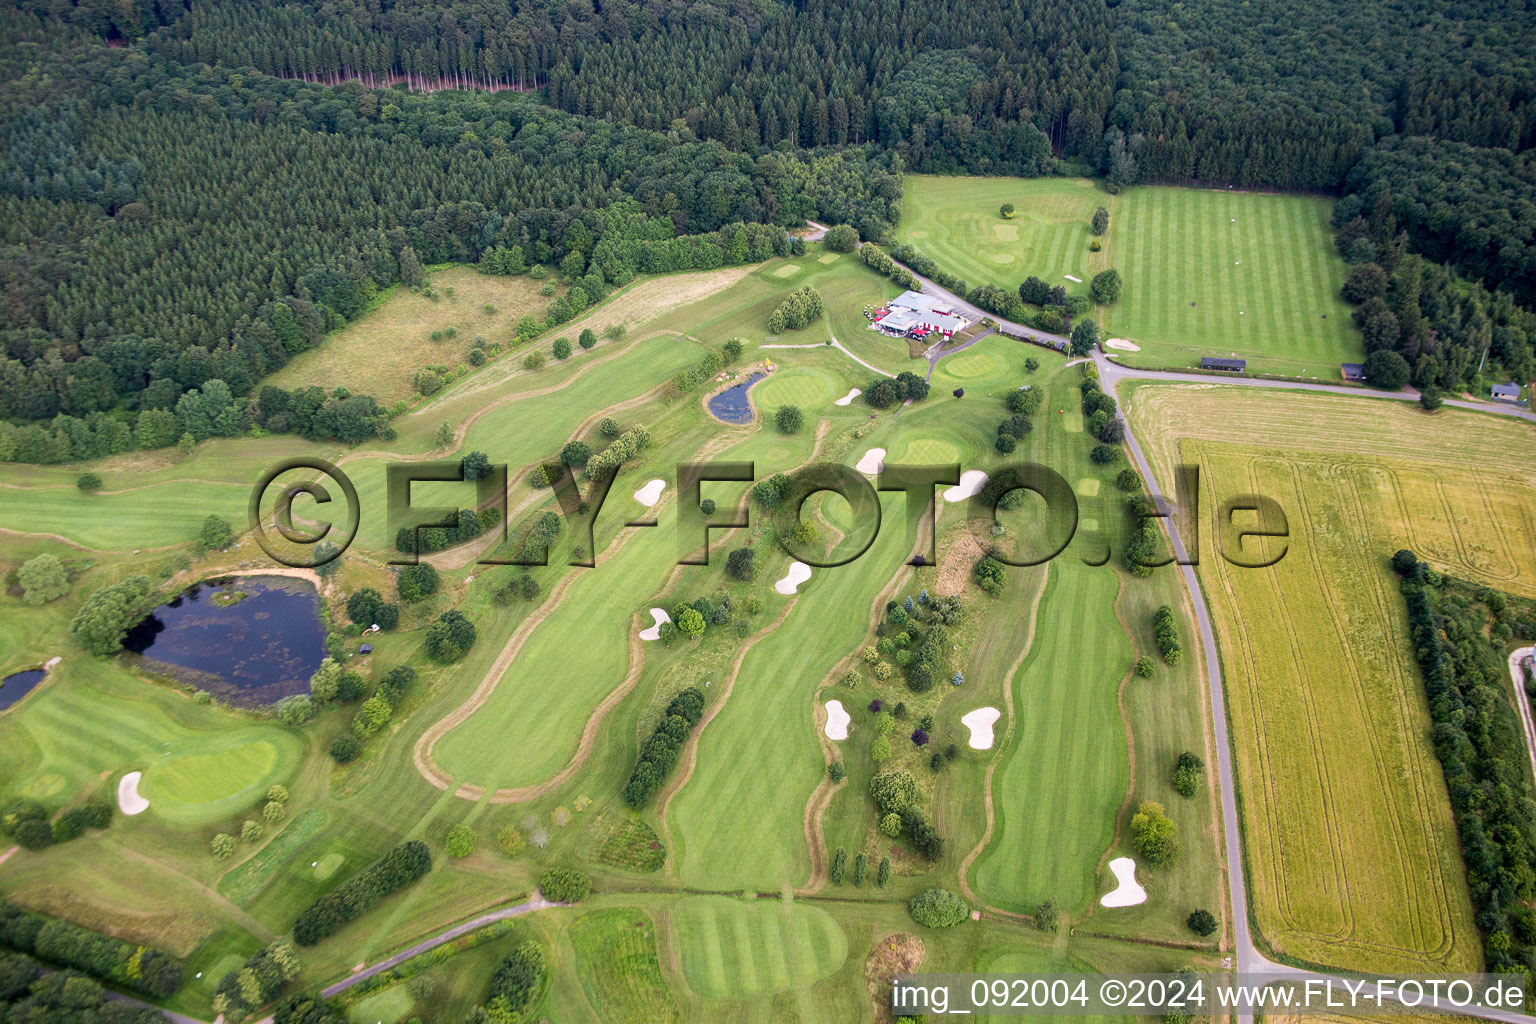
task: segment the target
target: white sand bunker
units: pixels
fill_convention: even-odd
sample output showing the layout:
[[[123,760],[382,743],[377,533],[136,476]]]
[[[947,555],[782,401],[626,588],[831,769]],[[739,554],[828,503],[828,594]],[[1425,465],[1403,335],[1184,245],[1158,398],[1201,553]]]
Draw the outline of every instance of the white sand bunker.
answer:
[[[1082,279],[1072,275],[1068,274],[1064,275],[1065,279],[1072,281],[1076,283],[1082,283]]]
[[[883,469],[883,460],[887,453],[886,449],[879,447],[869,449],[854,467],[858,472],[866,474],[877,474]]]
[[[839,741],[847,739],[851,717],[839,700],[831,700],[826,703],[827,720],[824,731],[828,738]]]
[[[1101,905],[1111,908],[1134,906],[1144,903],[1147,898],[1146,890],[1135,879],[1136,864],[1130,857],[1120,857],[1111,861],[1109,867],[1115,876],[1118,884],[1116,889],[1104,895],[1101,899]]]
[[[122,813],[129,816],[137,815],[148,809],[150,803],[138,793],[138,786],[143,773],[137,770],[124,775],[120,781],[118,788],[118,799],[119,807]]]
[[[994,726],[1001,716],[1001,712],[994,707],[986,706],[969,712],[961,718],[961,723],[970,730],[969,746],[973,749],[982,750],[990,749],[994,742]]]
[[[1111,338],[1104,341],[1105,347],[1113,349],[1136,352],[1141,350],[1140,346],[1128,340],[1119,338]]]
[[[791,595],[796,593],[799,585],[811,578],[811,571],[810,567],[798,561],[793,561],[783,578],[775,583],[775,590],[779,593],[785,595]]]
[[[984,471],[976,470],[966,470],[962,474],[958,485],[947,488],[943,493],[944,501],[952,503],[965,500],[979,493],[989,480],[988,476]]]
[[[861,389],[857,388],[852,388],[846,395],[839,399],[835,400],[834,404],[838,406],[849,406],[854,399],[863,393]]]
[[[645,641],[654,641],[659,639],[661,624],[673,621],[665,610],[658,608],[653,608],[649,610],[653,620],[653,625],[639,632],[639,638]]]
[[[658,478],[650,480],[641,488],[634,493],[635,499],[647,508],[655,505],[666,485],[664,480]]]

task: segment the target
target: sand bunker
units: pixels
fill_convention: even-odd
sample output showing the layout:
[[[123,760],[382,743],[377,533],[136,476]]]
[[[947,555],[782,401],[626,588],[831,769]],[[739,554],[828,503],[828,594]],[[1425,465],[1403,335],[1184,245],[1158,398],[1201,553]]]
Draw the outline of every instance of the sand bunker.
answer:
[[[854,467],[858,472],[871,475],[879,473],[883,467],[883,460],[887,453],[885,448],[877,447],[869,449]]]
[[[961,723],[970,730],[969,746],[973,749],[982,750],[990,749],[994,742],[994,725],[1001,716],[1001,712],[994,707],[986,706],[969,712],[961,718]]]
[[[1104,895],[1101,899],[1101,905],[1111,908],[1134,906],[1144,903],[1147,898],[1146,890],[1135,879],[1136,864],[1130,857],[1120,857],[1111,861],[1109,867],[1115,876],[1118,884],[1116,889]]]
[[[665,481],[659,478],[650,480],[640,489],[634,492],[635,499],[646,507],[652,507],[657,503],[665,486]]]
[[[861,389],[857,388],[852,388],[846,395],[841,398],[836,400],[834,404],[838,406],[849,406],[854,399],[863,393]]]
[[[793,561],[790,566],[785,576],[775,584],[775,590],[779,593],[785,595],[791,595],[796,593],[799,585],[811,578],[811,571],[810,567],[798,561]]]
[[[1104,340],[1104,346],[1108,348],[1133,352],[1140,351],[1140,346],[1126,339],[1114,338]]]
[[[653,625],[639,632],[638,637],[645,641],[654,641],[659,639],[660,627],[663,623],[671,622],[670,616],[665,610],[658,608],[653,608],[649,610],[653,620]]]
[[[828,738],[839,741],[847,739],[849,725],[851,717],[839,700],[831,700],[826,703],[827,720],[824,731]]]
[[[966,470],[962,474],[958,485],[947,488],[943,493],[944,501],[952,503],[965,500],[977,494],[987,484],[989,477],[985,472],[978,470]]]
[[[1072,275],[1068,274],[1064,276],[1066,280],[1072,281],[1076,283],[1082,283],[1082,279]]]
[[[124,775],[120,781],[118,788],[118,801],[121,812],[125,815],[131,816],[139,814],[148,809],[150,803],[138,793],[138,786],[143,773],[137,770]]]

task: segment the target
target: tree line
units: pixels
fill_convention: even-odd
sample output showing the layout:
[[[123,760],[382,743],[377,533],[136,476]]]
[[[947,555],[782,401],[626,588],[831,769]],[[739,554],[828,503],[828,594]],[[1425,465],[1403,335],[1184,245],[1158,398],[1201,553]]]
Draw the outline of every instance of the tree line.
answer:
[[[300,914],[294,925],[294,941],[301,946],[311,946],[333,934],[356,917],[370,909],[394,892],[417,881],[431,869],[431,856],[426,844],[416,839],[399,843],[374,862],[333,890],[324,894]]]
[[[0,944],[15,951],[33,955],[46,962],[82,971],[101,981],[120,986],[157,998],[165,998],[180,990],[186,966],[180,959],[162,950],[122,941],[64,920],[28,911],[0,898]]]

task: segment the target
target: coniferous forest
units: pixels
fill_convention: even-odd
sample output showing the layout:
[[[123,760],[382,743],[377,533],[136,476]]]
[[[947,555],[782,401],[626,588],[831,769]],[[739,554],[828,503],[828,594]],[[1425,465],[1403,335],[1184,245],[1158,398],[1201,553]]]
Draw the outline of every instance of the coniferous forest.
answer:
[[[1342,196],[1335,218],[1367,347],[1401,351],[1419,386],[1464,387],[1486,356],[1512,376],[1535,376],[1536,230],[1536,9],[1463,0],[1408,0],[1391,6],[1155,0],[982,0],[957,6],[862,0],[554,3],[507,0],[353,0],[257,4],[220,0],[14,0],[0,7],[0,341],[0,458],[57,463],[242,429],[262,378],[365,309],[380,288],[418,281],[423,266],[518,248],[528,264],[556,265],[579,292],[557,312],[568,318],[637,274],[748,262],[776,254],[761,226],[850,222],[865,239],[887,240],[898,214],[903,171],[1031,175],[1096,170],[1115,188],[1145,182],[1319,191]],[[309,433],[354,440],[388,421],[367,396],[314,396]]]

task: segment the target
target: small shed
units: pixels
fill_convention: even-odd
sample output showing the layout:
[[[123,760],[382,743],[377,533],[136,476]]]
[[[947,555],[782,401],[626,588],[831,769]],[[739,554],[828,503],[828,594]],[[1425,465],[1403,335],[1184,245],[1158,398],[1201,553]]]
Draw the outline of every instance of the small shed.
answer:
[[[1519,384],[1513,383],[1491,385],[1491,396],[1495,401],[1516,402],[1520,401],[1521,388]]]
[[[1246,370],[1246,359],[1207,356],[1201,358],[1201,369],[1240,373]]]
[[[373,645],[365,643],[360,646],[359,653],[363,655],[371,654],[373,650]]]
[[[1341,367],[1343,379],[1349,381],[1360,382],[1364,380],[1364,373],[1363,364],[1343,363]]]

